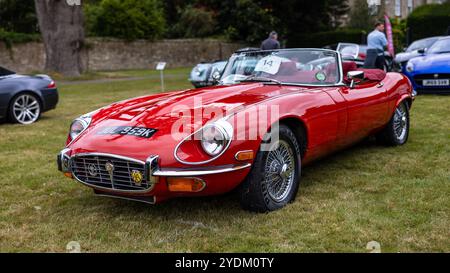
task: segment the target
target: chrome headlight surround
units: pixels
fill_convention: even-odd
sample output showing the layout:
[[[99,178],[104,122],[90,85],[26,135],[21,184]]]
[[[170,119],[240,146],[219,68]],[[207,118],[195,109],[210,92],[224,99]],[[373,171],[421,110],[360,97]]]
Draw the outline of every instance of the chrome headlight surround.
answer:
[[[73,121],[70,126],[69,133],[69,135],[72,141],[76,139],[76,138],[88,128],[92,120],[91,115],[87,114],[82,116],[81,116]]]
[[[178,143],[174,150],[174,158],[181,163],[189,165],[199,165],[203,164],[208,163],[220,157],[227,150],[230,145],[232,141],[234,130],[232,125],[224,118],[208,124],[207,124],[192,134],[188,136]],[[207,160],[195,162],[186,161],[178,157],[177,153],[179,148],[187,141],[192,140],[200,141],[200,145],[202,149],[207,155],[212,157]],[[219,140],[220,144],[215,147],[214,151],[208,150],[208,146],[206,142],[209,141],[211,142],[211,139],[204,138],[206,131],[213,129],[221,136]]]
[[[201,131],[201,146],[205,153],[213,157],[220,155],[229,144],[232,140],[233,130],[232,125],[225,121],[221,120],[220,121],[204,126]]]

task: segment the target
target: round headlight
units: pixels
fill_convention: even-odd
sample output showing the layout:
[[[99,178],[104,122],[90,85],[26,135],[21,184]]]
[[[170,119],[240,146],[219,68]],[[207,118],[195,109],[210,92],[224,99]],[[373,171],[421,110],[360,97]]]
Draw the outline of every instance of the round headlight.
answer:
[[[414,65],[412,63],[408,62],[406,67],[406,71],[411,72],[415,71],[414,70]]]
[[[72,140],[74,139],[85,130],[88,126],[89,125],[88,122],[81,119],[77,119],[73,121],[70,127],[70,131],[69,133]]]
[[[218,126],[214,125],[210,125],[212,126],[207,126],[202,130],[202,134],[201,145],[204,151],[208,154],[212,156],[215,156],[221,153],[226,146],[228,141],[226,134],[224,130]]]

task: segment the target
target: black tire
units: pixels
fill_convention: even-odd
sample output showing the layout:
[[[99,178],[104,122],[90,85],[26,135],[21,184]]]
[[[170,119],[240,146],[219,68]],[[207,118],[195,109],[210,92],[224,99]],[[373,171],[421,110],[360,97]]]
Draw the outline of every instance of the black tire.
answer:
[[[389,122],[383,130],[376,135],[378,142],[379,142],[385,145],[392,146],[396,146],[405,144],[407,142],[409,135],[410,121],[408,104],[405,102],[401,102],[394,112],[394,113]]]
[[[36,122],[39,119],[42,112],[42,106],[39,98],[35,94],[28,92],[22,92],[13,97],[10,102],[8,109],[8,118],[12,123],[29,124]],[[29,111],[23,118],[20,114],[25,111]],[[15,107],[15,105],[21,105],[21,107]],[[24,110],[19,110],[16,108],[21,108]]]
[[[279,133],[279,140],[271,145],[267,140],[263,144],[269,147],[268,151],[264,151],[260,148],[257,154],[251,170],[245,181],[243,183],[240,189],[240,197],[241,205],[244,209],[255,212],[264,212],[273,211],[281,208],[294,200],[298,191],[301,168],[301,151],[296,137],[290,128],[284,125],[280,125],[278,131],[270,134]],[[279,177],[279,181],[290,181],[288,182],[279,182],[283,185],[286,185],[282,195],[279,199],[274,198],[274,191],[269,184],[267,180],[269,178]],[[285,151],[289,160],[283,161],[274,160],[274,155],[275,151]],[[278,167],[277,171],[268,172],[268,165]],[[288,179],[283,176],[289,175]],[[280,174],[275,174],[278,170]],[[284,188],[280,186],[280,190]],[[269,140],[274,138],[268,138]]]

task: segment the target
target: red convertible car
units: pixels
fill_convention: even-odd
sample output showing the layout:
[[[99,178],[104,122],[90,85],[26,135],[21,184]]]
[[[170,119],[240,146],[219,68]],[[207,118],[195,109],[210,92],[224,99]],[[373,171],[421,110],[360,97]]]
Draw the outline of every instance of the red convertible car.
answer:
[[[386,73],[380,70],[357,69],[355,62],[343,62],[338,52],[324,49],[284,49],[285,50],[243,52],[235,54],[230,58],[218,86],[150,95],[122,101],[81,116],[71,124],[66,146],[57,157],[59,170],[65,175],[91,188],[99,195],[152,203],[157,203],[174,197],[218,195],[238,188],[243,208],[253,211],[264,212],[279,209],[294,200],[301,181],[301,167],[316,159],[349,146],[371,135],[388,145],[402,145],[407,141],[409,130],[409,111],[414,98],[410,81],[400,73]]]

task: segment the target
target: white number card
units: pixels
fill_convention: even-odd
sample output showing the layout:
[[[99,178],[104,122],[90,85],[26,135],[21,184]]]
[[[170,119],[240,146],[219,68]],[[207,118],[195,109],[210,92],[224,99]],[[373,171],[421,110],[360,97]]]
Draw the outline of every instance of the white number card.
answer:
[[[277,73],[280,67],[282,60],[280,57],[274,56],[269,56],[262,58],[257,64],[254,71],[260,72],[264,72],[273,75]]]

